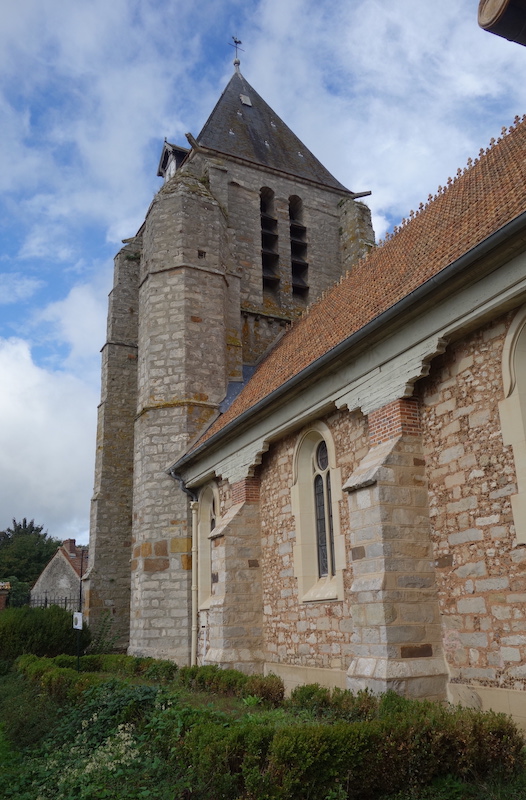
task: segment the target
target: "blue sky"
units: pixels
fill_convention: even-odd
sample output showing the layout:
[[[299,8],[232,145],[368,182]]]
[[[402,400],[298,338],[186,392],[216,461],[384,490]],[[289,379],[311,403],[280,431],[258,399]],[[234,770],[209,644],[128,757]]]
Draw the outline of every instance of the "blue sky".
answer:
[[[232,34],[242,39],[241,70],[246,78],[339,180],[354,191],[373,190],[369,201],[379,237],[431,195],[526,109],[526,49],[481,31],[477,25],[477,0],[349,0],[345,3],[313,0],[201,0],[199,4],[169,0],[8,0],[3,9],[0,37],[0,117],[2,136],[0,155],[0,529],[24,516],[46,526],[52,535],[86,541],[93,475],[96,410],[99,397],[99,351],[105,339],[106,298],[111,285],[112,259],[122,239],[134,235],[161,180],[155,177],[163,139],[185,145],[185,132],[198,133],[232,73]]]

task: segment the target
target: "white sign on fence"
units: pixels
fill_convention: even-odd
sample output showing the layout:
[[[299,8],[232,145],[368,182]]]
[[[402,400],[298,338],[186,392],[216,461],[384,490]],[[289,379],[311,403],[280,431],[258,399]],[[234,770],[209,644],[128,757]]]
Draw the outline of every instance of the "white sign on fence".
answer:
[[[74,612],[73,615],[73,629],[78,630],[82,630],[83,622],[83,616],[81,612]]]

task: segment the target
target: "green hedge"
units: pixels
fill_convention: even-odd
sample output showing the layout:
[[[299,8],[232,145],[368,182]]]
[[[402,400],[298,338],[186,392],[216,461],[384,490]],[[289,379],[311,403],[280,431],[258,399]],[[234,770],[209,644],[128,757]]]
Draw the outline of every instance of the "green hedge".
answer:
[[[249,723],[229,728],[211,725],[194,727],[185,738],[182,751],[194,800],[245,798],[264,798],[268,800],[305,800],[335,796],[357,800],[394,792],[407,787],[415,788],[429,784],[437,776],[450,775],[463,779],[480,780],[490,776],[510,776],[523,766],[523,739],[513,723],[506,716],[463,709],[449,709],[426,703],[421,710],[416,702],[408,712],[387,718],[351,723],[322,723],[298,724],[277,728]]]
[[[0,615],[0,652],[3,659],[13,661],[22,654],[30,653],[39,656],[53,657],[63,653],[75,654],[77,649],[77,631],[72,628],[72,613],[57,606],[51,606],[47,608],[34,608],[26,607],[5,609]],[[80,634],[80,645],[82,653],[88,645],[90,640],[89,630],[85,624]]]
[[[231,669],[222,669],[215,665],[184,667],[180,669],[178,679],[181,685],[195,691],[204,691],[246,698],[255,697],[274,707],[281,705],[284,698],[284,685],[282,679],[272,673],[266,676],[260,675],[247,675],[239,671]]]
[[[174,662],[149,658],[135,657],[118,654],[97,655],[83,655],[79,660],[79,668],[81,672],[102,672],[125,676],[142,676],[149,680],[156,681],[163,683],[172,681],[177,677],[178,667]],[[77,658],[69,655],[59,655],[54,660],[55,666],[67,668],[77,669]]]
[[[202,691],[245,698],[253,697],[272,707],[276,707],[282,704],[284,695],[283,681],[275,675],[247,675],[236,670],[224,669],[211,665],[178,668],[176,664],[170,661],[119,655],[89,655],[80,657],[78,662],[81,673],[103,672],[123,676],[141,676],[148,680],[164,683],[174,683],[195,691]],[[72,671],[77,669],[77,658],[70,655],[59,655],[52,660],[46,659],[37,662],[36,658],[21,657],[17,662],[17,668],[31,679],[40,679],[45,671],[59,669]]]

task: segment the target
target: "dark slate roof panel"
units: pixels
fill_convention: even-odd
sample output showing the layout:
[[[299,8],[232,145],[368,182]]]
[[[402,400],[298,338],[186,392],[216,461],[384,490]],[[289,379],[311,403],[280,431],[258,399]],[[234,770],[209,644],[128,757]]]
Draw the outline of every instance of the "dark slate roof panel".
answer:
[[[237,70],[228,84],[197,139],[201,146],[235,157],[240,157],[254,163],[312,181],[340,191],[348,191],[340,182],[336,180],[250,85]],[[246,97],[249,103],[243,101]]]

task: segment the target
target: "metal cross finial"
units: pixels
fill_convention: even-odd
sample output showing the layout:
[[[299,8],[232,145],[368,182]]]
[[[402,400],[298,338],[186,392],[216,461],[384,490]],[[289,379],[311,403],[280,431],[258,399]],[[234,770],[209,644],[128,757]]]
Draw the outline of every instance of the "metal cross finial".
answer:
[[[244,51],[240,46],[243,42],[236,37],[237,36],[232,36],[232,37],[234,44],[230,43],[229,42],[230,46],[231,46],[235,47],[236,53],[236,61],[238,58],[238,50],[242,51],[240,52],[244,52]]]

